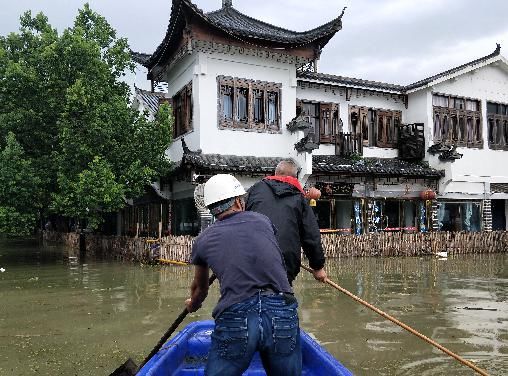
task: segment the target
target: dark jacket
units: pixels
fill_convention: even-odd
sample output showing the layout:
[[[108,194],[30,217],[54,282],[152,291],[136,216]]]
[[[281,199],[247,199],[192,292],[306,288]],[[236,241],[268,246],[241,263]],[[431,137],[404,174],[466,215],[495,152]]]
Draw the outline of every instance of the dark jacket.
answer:
[[[321,243],[321,238],[317,221],[313,212],[300,190],[294,186],[285,182],[265,179],[250,187],[245,209],[265,214],[273,223],[277,230],[277,239],[282,250],[287,270],[288,278],[290,284],[295,279],[300,270],[301,248],[309,261],[310,267],[315,270],[321,269],[324,265],[325,259]]]

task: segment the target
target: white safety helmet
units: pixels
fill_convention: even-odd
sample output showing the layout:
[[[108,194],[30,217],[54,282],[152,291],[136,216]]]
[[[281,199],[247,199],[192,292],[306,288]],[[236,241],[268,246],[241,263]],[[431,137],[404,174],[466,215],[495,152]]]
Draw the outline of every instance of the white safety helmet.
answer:
[[[239,181],[233,176],[229,174],[218,174],[213,176],[205,183],[204,190],[204,203],[207,207],[213,204],[229,198],[232,198],[246,194],[245,190]]]

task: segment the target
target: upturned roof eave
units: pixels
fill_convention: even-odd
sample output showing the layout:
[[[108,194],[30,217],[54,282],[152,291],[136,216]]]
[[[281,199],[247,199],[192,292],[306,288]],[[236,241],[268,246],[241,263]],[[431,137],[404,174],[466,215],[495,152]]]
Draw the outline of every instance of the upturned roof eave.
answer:
[[[208,23],[216,28],[233,36],[240,36],[246,38],[285,45],[289,47],[299,46],[323,40],[327,41],[337,32],[342,29],[342,18],[344,11],[336,18],[328,22],[313,29],[300,32],[294,31],[270,24],[246,15],[231,7],[228,7],[204,14]],[[253,30],[243,29],[230,24],[226,26],[220,22],[221,17],[215,17],[219,14],[222,15],[227,14],[232,20],[236,17],[255,25],[258,29],[265,28],[266,33],[260,33]],[[287,34],[284,36],[276,36],[277,32]],[[320,46],[323,47],[325,43]]]
[[[483,67],[500,61],[508,69],[508,62],[500,53],[500,46],[498,43],[496,49],[493,53],[488,55],[442,72],[408,85],[399,85],[374,81],[365,80],[328,74],[309,72],[300,72],[297,77],[299,81],[338,85],[355,88],[363,88],[386,92],[393,94],[410,94],[421,90],[426,89],[438,84]]]
[[[500,55],[501,46],[497,43],[495,51],[490,54],[458,66],[447,70],[405,86],[404,90],[408,94],[425,89],[437,84],[459,76],[474,70],[491,64],[497,61],[501,61],[508,66],[506,59]]]
[[[168,48],[171,44],[175,44],[176,40],[180,38],[180,32],[184,29],[183,25],[179,22],[182,12],[188,12],[188,18],[196,17],[216,30],[223,32],[237,39],[245,38],[254,41],[262,41],[270,43],[277,43],[279,48],[292,48],[318,42],[319,48],[323,48],[333,36],[337,32],[342,28],[342,23],[341,18],[344,13],[344,9],[341,15],[325,24],[308,31],[302,32],[293,32],[295,37],[295,41],[273,38],[269,38],[269,35],[264,36],[260,35],[250,34],[246,31],[225,28],[213,20],[193,3],[189,0],[173,0],[172,5],[170,21],[164,39],[151,56],[145,61],[140,64],[151,70],[162,61],[167,53]],[[277,27],[242,14],[238,12],[244,17],[259,23],[265,25],[275,28]],[[278,28],[280,30],[292,31],[286,29]],[[211,11],[209,14],[215,13]]]

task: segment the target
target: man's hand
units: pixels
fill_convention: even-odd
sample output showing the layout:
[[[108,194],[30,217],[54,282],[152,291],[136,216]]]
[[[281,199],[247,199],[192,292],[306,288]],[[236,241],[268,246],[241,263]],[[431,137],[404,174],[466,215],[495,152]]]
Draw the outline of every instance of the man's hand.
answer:
[[[321,282],[325,282],[325,279],[327,279],[327,275],[324,269],[325,268],[322,268],[318,270],[313,270],[313,272],[312,273],[315,279]]]
[[[191,284],[191,297],[186,300],[185,303],[186,308],[189,313],[195,312],[201,307],[202,303],[206,298],[208,293],[209,285],[209,279],[208,277],[209,271],[208,267],[196,265],[194,278]]]
[[[191,298],[189,298],[185,301],[185,305],[188,312],[191,313],[197,311],[200,307],[201,309],[201,303],[198,307],[194,307],[193,302]]]

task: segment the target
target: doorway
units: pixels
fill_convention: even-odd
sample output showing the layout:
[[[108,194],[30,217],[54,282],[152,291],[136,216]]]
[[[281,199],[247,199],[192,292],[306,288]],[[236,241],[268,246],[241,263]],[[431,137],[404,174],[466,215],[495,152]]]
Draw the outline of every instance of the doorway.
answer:
[[[492,230],[497,231],[503,231],[507,230],[506,225],[506,209],[507,211],[506,204],[507,200],[502,200],[497,199],[491,200],[492,222]]]

